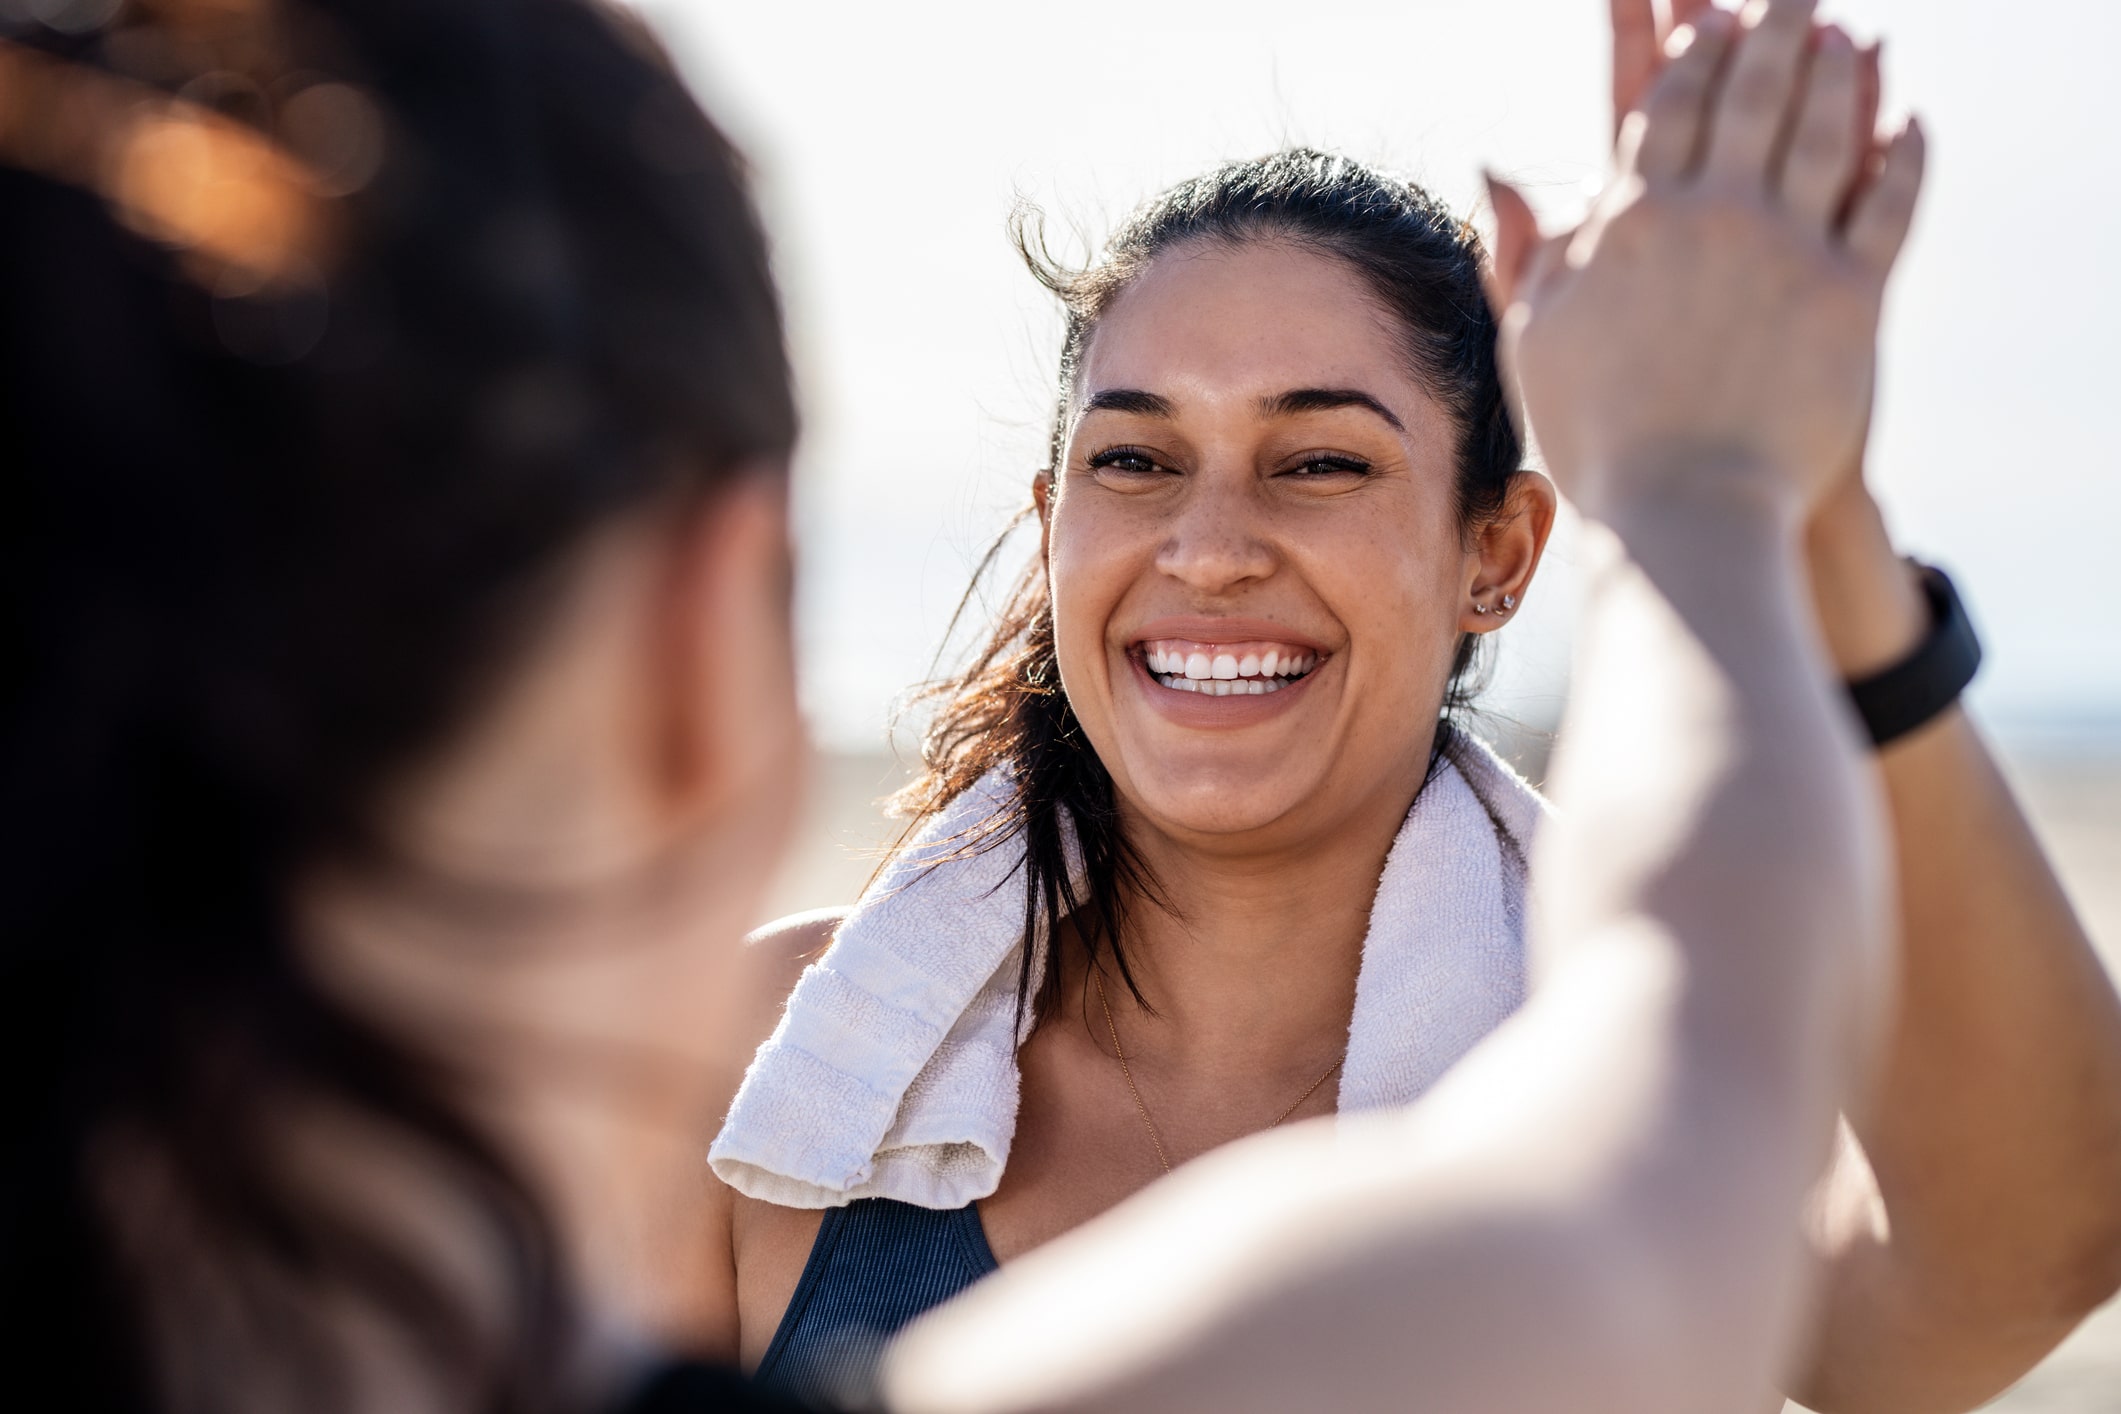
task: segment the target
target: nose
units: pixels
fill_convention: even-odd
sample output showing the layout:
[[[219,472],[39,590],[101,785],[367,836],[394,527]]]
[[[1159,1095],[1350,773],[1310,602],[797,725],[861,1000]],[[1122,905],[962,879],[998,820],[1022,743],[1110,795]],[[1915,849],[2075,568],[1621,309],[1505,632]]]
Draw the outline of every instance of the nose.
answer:
[[[1266,534],[1264,511],[1252,493],[1251,476],[1195,475],[1169,523],[1155,560],[1157,570],[1205,596],[1225,595],[1247,583],[1263,579],[1273,572],[1277,561]]]

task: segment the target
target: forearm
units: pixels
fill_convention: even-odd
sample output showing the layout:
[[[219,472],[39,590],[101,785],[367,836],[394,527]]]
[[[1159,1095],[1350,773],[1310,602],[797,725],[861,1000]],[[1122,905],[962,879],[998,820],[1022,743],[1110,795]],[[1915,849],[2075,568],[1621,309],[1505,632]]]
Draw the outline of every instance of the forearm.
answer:
[[[1884,956],[1871,932],[1881,919],[1883,821],[1875,791],[1867,787],[1856,740],[1808,619],[1794,538],[1756,507],[1712,487],[1643,497],[1615,512],[1581,633],[1570,707],[1552,782],[1565,810],[1548,840],[1534,897],[1538,923],[1564,956],[1578,938],[1623,921],[1652,918],[1681,940],[1689,969],[1719,983],[1699,1000],[1749,1013],[1755,999],[1775,1003],[1783,990],[1842,996],[1817,1012],[1823,1036],[1876,1028],[1875,1009],[1846,994],[1852,982],[1875,987]],[[1775,1023],[1761,1029],[1778,1044],[1802,1051],[1820,1040]]]
[[[1824,1233],[1832,1265],[1817,1354],[1796,1396],[1820,1410],[1866,1414],[1966,1409],[1993,1396],[2025,1373],[2121,1281],[2121,1025],[2113,992],[2036,843],[1970,722],[1956,711],[1885,753],[1881,763],[1900,846],[1900,888],[1906,933],[1900,1003],[1875,1098],[1853,1116],[1886,1215],[1883,1228],[1843,1222]]]
[[[2121,1281],[2121,1013],[2112,988],[2019,809],[1970,721],[1956,709],[1880,753],[1877,764],[1891,806],[1905,942],[1899,1003],[1875,1097],[1852,1116],[1884,1202],[1885,1224],[1841,1220],[1824,1233],[1831,1268],[1818,1352],[1795,1394],[1818,1409],[1875,1413],[1969,1408],[2016,1380]],[[1925,624],[1910,580],[1867,497],[1813,530],[1810,551],[1822,616],[1846,674],[1859,675],[1904,656]],[[1843,1215],[1861,1212],[1862,1193],[1839,1193],[1832,1204]],[[1836,1183],[1868,1182],[1859,1171],[1836,1175]]]
[[[1759,529],[1728,536],[1693,509],[1660,497],[1619,522],[1632,547],[1609,592],[1643,599],[1587,624],[1555,788],[1566,809],[1545,880],[1559,887],[1540,899],[1542,931],[1566,960],[1572,939],[1645,920],[1670,939],[1685,981],[1669,1044],[1682,1093],[1660,1112],[1675,1129],[1641,1148],[1640,1169],[1619,1189],[1683,1307],[1673,1319],[1703,1342],[1768,1330],[1758,1356],[1787,1348],[1802,1273],[1791,1261],[1798,1207],[1831,1142],[1833,1112],[1876,1052],[1888,973],[1881,813],[1806,611],[1794,542]],[[1658,664],[1655,693],[1643,691],[1648,662]]]
[[[1956,709],[1916,736],[1887,749],[1881,762],[1901,851],[1899,890],[1907,937],[1901,1007],[1876,1104],[1855,1120],[1895,1224],[1918,1245],[1955,1248],[1960,1286],[1988,1290],[2031,1318],[2072,1321],[2112,1293],[2121,1273],[2121,1005],[2027,822],[1971,722]]]

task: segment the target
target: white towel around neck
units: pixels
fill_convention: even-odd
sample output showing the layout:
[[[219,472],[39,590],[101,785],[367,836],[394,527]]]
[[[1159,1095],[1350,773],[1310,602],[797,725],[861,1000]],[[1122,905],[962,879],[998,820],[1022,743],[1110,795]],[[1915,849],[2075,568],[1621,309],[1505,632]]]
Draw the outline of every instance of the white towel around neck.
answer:
[[[1015,1015],[1024,919],[1021,848],[1013,839],[981,850],[979,837],[1009,788],[999,768],[958,799],[901,851],[852,910],[827,952],[803,973],[774,1032],[757,1053],[708,1156],[715,1173],[738,1191],[785,1207],[824,1208],[884,1196],[935,1210],[961,1207],[995,1192],[1007,1160],[1019,1101]],[[1342,1114],[1410,1102],[1521,1004],[1525,993],[1524,908],[1526,852],[1544,806],[1540,796],[1482,743],[1456,732],[1442,764],[1411,809],[1387,856],[1366,935],[1338,1100]]]

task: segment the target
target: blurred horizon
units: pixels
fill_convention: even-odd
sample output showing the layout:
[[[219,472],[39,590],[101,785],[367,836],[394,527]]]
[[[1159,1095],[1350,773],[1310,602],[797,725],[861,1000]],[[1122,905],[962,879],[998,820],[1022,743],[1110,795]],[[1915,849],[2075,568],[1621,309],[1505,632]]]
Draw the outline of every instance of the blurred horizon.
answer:
[[[841,752],[883,748],[890,705],[928,672],[974,562],[1021,504],[1043,453],[1061,325],[1016,259],[1004,228],[1017,201],[1041,206],[1059,253],[1085,255],[1138,200],[1217,161],[1295,143],[1334,148],[1412,176],[1475,217],[1478,173],[1488,163],[1528,188],[1551,223],[1579,212],[1601,176],[1606,145],[1606,7],[1595,0],[1231,3],[1089,0],[1063,11],[937,3],[820,9],[643,0],[638,6],[753,163],[787,301],[808,426],[798,465],[799,607],[805,706],[822,746]],[[2121,170],[2095,141],[2106,57],[2121,47],[2121,11],[2080,3],[2043,9],[2037,30],[1968,0],[1858,0],[1826,7],[1861,39],[1887,34],[1888,112],[1918,108],[1934,138],[1931,184],[1889,305],[1871,478],[1904,547],[1955,572],[1989,651],[1972,699],[1986,725],[2029,750],[2121,753],[2121,627],[2102,541],[2121,520],[2121,482],[2102,464],[2097,410],[2116,361],[2103,331],[2121,323]],[[1566,520],[1521,618],[1502,636],[1491,712],[1536,727],[1552,725],[1565,692],[1574,543]],[[1022,543],[1003,557],[993,588],[1003,589],[1023,558]]]

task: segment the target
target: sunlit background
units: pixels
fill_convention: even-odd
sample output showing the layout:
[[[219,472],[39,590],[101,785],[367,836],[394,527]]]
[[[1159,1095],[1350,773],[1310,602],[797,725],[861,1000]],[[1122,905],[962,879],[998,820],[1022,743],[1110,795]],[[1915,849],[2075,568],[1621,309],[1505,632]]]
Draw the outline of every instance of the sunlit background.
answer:
[[[1056,313],[1018,264],[1004,233],[1012,203],[1029,198],[1048,212],[1057,250],[1087,249],[1141,198],[1220,161],[1295,142],[1337,148],[1417,177],[1463,210],[1473,210],[1483,163],[1524,184],[1553,219],[1579,212],[1602,172],[1608,125],[1603,0],[1190,0],[1077,0],[1069,5],[643,2],[713,111],[753,157],[789,303],[809,426],[799,467],[804,702],[825,753],[803,846],[775,908],[845,902],[860,885],[885,830],[872,802],[898,775],[885,753],[892,703],[929,670],[972,563],[1026,496],[1042,454],[1060,334]],[[1933,136],[1933,178],[1890,303],[1872,476],[1905,547],[1955,571],[1990,653],[1974,695],[2106,955],[2121,949],[2121,613],[2114,608],[2121,490],[2109,445],[2121,326],[2121,181],[2113,58],[2121,49],[2121,8],[2085,0],[2037,6],[1950,0],[1849,0],[1831,7],[1862,39],[1885,34],[1890,110],[1919,109]],[[1504,632],[1493,711],[1534,727],[1552,724],[1566,688],[1573,535],[1566,522],[1524,614]],[[2000,1407],[2022,1414],[2121,1409],[2121,1312],[2110,1310]]]

